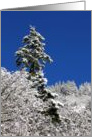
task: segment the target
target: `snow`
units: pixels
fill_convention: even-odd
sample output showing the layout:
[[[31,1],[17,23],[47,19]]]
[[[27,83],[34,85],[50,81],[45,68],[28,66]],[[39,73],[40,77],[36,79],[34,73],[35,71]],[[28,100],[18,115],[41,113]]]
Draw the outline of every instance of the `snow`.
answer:
[[[80,88],[77,88],[76,84],[73,82],[60,83],[55,85],[55,86],[48,87],[48,90],[57,98],[53,99],[53,101],[57,105],[59,116],[60,114],[61,122],[59,123],[52,123],[51,117],[48,114],[47,116],[41,113],[46,109],[47,109],[50,102],[51,101],[43,102],[42,99],[35,97],[38,93],[37,89],[31,87],[33,85],[32,81],[28,81],[26,78],[28,74],[24,71],[23,70],[22,75],[20,71],[12,72],[12,73],[6,70],[8,69],[2,68],[1,69],[1,135],[4,136],[56,136],[87,136],[91,134],[91,84],[86,82],[87,83],[81,84]]]

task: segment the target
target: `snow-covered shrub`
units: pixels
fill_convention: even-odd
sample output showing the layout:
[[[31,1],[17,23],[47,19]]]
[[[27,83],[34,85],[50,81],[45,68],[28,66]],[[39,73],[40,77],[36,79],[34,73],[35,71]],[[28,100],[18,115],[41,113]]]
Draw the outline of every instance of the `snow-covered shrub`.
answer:
[[[78,89],[75,82],[73,81],[67,81],[66,83],[64,82],[61,83],[61,82],[55,84],[55,86],[50,87],[54,89],[52,90],[62,93],[64,95],[77,94],[78,93]]]
[[[22,72],[18,71],[12,73],[3,68],[3,70],[1,67],[1,119],[1,135],[4,136],[89,136],[91,133],[91,111],[88,107],[91,101],[91,96],[88,94],[83,94],[83,91],[81,95],[75,96],[75,94],[65,95],[61,92],[56,91],[54,90],[54,86],[48,88],[48,91],[52,93],[53,91],[53,96],[55,96],[55,98],[47,101],[43,101],[39,98],[35,98],[38,93],[37,89],[32,87],[33,82],[26,79],[27,75],[27,72],[23,71]],[[60,123],[53,124],[52,121],[56,117],[52,116],[51,103],[56,104],[58,111],[59,115],[61,119]],[[46,114],[46,110],[48,110],[50,115]],[[2,94],[2,91],[5,86],[6,88]],[[91,89],[90,85],[87,89]],[[42,115],[44,111],[45,115]],[[85,92],[85,86],[83,89],[84,89]],[[79,89],[78,92],[79,94]]]

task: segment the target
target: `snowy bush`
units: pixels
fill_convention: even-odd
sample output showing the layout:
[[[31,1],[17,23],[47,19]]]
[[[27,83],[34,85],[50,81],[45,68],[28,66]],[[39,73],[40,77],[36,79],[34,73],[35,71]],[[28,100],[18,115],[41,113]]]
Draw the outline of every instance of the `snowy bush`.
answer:
[[[81,91],[75,86],[74,89],[78,89],[78,94],[79,95],[75,96],[76,93],[67,95],[65,95],[57,90],[54,89],[55,86],[51,87],[48,87],[48,91],[54,94],[55,98],[45,102],[35,96],[38,94],[37,88],[32,88],[32,86],[33,82],[26,79],[27,75],[28,74],[24,71],[20,72],[21,71],[17,71],[12,73],[8,71],[4,68],[1,68],[1,135],[4,136],[89,136],[91,133],[91,111],[90,107],[91,97],[89,93],[91,92],[91,84],[82,84],[83,89],[82,87],[81,97],[79,93]],[[52,102],[58,105],[57,108],[61,119],[60,123],[52,123],[52,119],[51,119],[50,115],[43,113],[47,110],[51,112],[50,110],[50,106]],[[61,83],[57,84],[57,89],[59,89],[58,85],[59,86],[61,87],[65,85],[65,88],[67,84]],[[85,89],[87,90],[88,94],[84,94]],[[70,86],[69,89],[70,91]]]

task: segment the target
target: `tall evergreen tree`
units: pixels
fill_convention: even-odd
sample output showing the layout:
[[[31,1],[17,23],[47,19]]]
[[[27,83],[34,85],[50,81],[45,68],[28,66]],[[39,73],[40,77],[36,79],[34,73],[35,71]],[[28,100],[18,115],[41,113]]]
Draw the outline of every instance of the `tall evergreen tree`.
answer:
[[[40,85],[44,87],[47,83],[46,84],[47,80],[48,79],[44,78],[43,69],[45,67],[45,63],[48,62],[50,62],[51,64],[52,60],[51,57],[44,52],[45,48],[44,50],[45,43],[41,42],[44,40],[46,39],[41,35],[41,34],[36,31],[34,27],[31,27],[30,30],[30,34],[24,37],[23,40],[24,45],[25,43],[24,47],[20,48],[16,53],[16,62],[17,66],[21,66],[23,68],[27,68],[29,72],[29,79],[33,80],[34,82],[35,83],[39,84],[38,88]],[[38,89],[40,90],[39,87]],[[37,82],[38,80],[38,83]]]
[[[28,68],[27,69],[29,73],[27,74],[29,74],[28,79],[32,81],[33,83],[33,87],[37,88],[37,89],[39,93],[39,97],[43,99],[43,101],[47,101],[48,99],[54,99],[54,94],[53,94],[47,89],[46,88],[47,80],[48,79],[44,78],[43,68],[45,67],[45,63],[48,62],[52,63],[51,62],[53,61],[49,55],[45,53],[45,43],[41,42],[45,40],[45,39],[40,33],[36,31],[35,27],[30,26],[32,27],[30,27],[30,31],[29,35],[28,35],[23,38],[23,42],[25,45],[19,49],[16,53],[16,62],[17,66],[24,68]],[[50,107],[46,112],[47,115],[47,113],[50,114],[52,117],[53,115],[55,119],[59,119],[59,115],[57,113],[57,108],[55,102],[52,100],[51,100]]]

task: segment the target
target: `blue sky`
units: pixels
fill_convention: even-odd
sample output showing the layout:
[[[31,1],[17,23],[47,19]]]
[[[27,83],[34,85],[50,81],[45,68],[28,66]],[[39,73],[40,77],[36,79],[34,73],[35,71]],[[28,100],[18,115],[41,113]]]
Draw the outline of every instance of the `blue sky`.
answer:
[[[79,85],[86,81],[90,82],[91,80],[91,12],[89,11],[2,11],[1,14],[1,66],[6,68],[10,71],[15,71],[19,69],[16,67],[14,54],[18,49],[19,47],[23,46],[22,41],[23,37],[28,34],[29,34],[29,25],[31,25],[35,26],[38,32],[39,32],[45,37],[46,49],[45,51],[51,56],[54,61],[51,65],[47,64],[44,70],[45,74],[45,77],[49,78],[48,79],[48,85],[50,85],[54,84],[59,81],[61,81],[74,80],[78,86]]]

